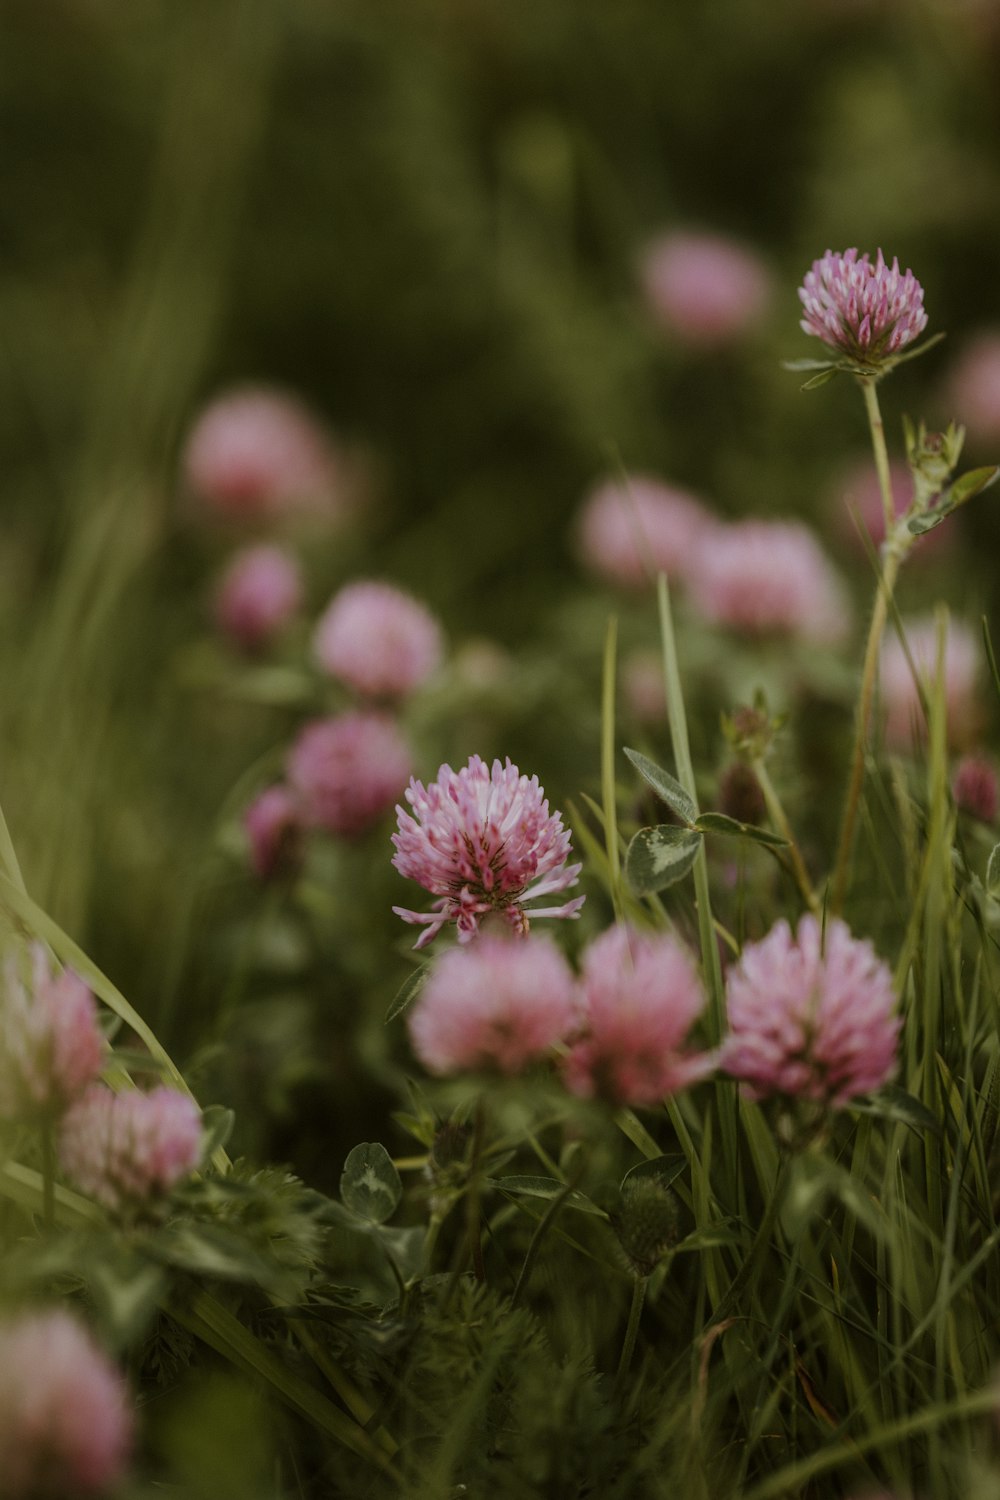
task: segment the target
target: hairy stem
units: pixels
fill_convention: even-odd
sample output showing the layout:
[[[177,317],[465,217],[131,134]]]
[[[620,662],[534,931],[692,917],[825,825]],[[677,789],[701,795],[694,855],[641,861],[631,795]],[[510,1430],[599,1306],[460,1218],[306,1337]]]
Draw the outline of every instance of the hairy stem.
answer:
[[[789,857],[796,882],[806,904],[812,914],[818,916],[821,910],[821,904],[812,884],[799,847],[781,802],[762,760],[756,758],[753,762],[753,769],[761,788],[769,816],[776,832],[787,841]]]

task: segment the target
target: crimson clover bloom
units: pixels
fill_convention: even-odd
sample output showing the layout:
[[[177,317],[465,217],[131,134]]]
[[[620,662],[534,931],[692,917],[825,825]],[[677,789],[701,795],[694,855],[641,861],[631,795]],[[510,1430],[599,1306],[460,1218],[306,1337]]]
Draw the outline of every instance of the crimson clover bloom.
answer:
[[[0,1120],[24,1120],[60,1114],[100,1073],[106,1051],[94,998],[84,980],[69,968],[54,974],[43,945],[32,942],[21,966],[13,955],[8,958],[0,975]]]
[[[459,943],[475,936],[482,916],[498,913],[518,935],[527,933],[530,917],[575,917],[584,901],[582,895],[560,906],[526,909],[527,902],[563,891],[576,883],[582,866],[567,864],[571,840],[559,813],[551,814],[536,775],[529,779],[507,758],[505,765],[494,759],[491,769],[476,755],[457,773],[447,764],[440,766],[437,780],[426,787],[414,778],[405,794],[415,817],[397,805],[399,831],[391,838],[396,851],[392,863],[401,874],[416,881],[437,897],[430,912],[419,913],[395,906],[393,910],[407,922],[426,926],[415,947],[422,948],[450,921],[455,921]]]
[[[0,1325],[0,1493],[12,1500],[55,1500],[59,1497],[104,1494],[121,1481],[131,1445],[134,1421],[124,1379],[83,1326],[65,1310],[53,1309],[21,1314]]]
[[[448,949],[436,963],[409,1016],[409,1030],[414,1049],[430,1072],[448,1074],[466,1069],[487,1068],[514,1076],[570,1034],[576,1019],[575,986],[572,970],[559,950],[547,938],[532,936],[517,941],[509,933],[483,933],[474,944]]]
[[[74,1185],[112,1211],[149,1202],[169,1193],[176,1185],[197,1168],[201,1156],[202,1124],[199,1108],[188,1095],[167,1086],[158,1086],[148,1093],[133,1091],[117,1094],[97,1083],[86,1090],[65,1115],[59,1139],[59,1165]]]
[[[691,954],[670,934],[643,933],[620,923],[606,930],[586,948],[583,956],[581,989],[583,1033],[566,1058],[566,1082],[571,1091],[586,1098],[598,1093],[618,1103],[649,1107],[705,1076],[715,1065],[711,1055],[688,1052],[684,1046],[688,1031],[704,1007],[705,998]]]
[[[871,366],[898,353],[919,336],[927,324],[922,288],[909,269],[901,274],[897,258],[888,266],[880,249],[874,263],[854,247],[840,254],[828,250],[806,275],[798,294],[805,312],[799,326],[808,334],[819,338],[831,348],[864,365]]]
[[[794,937],[786,921],[780,921],[762,941],[747,946],[727,977],[727,1007],[731,1031],[720,1052],[723,1069],[744,1082],[752,1098],[778,1094],[841,1108],[856,1096],[878,1089],[895,1072],[897,1039],[900,1027],[890,970],[877,956],[870,942],[854,938],[843,920],[829,920],[824,934],[814,916],[804,916]]]

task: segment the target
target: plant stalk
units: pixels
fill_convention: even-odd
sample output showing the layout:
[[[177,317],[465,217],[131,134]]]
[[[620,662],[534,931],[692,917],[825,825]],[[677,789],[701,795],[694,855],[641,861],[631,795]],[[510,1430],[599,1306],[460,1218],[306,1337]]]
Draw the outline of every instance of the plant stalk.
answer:
[[[648,1284],[648,1277],[638,1276],[634,1279],[631,1303],[624,1341],[617,1371],[616,1385],[620,1385],[628,1371],[632,1360]]]
[[[821,904],[812,884],[799,847],[779,797],[762,760],[756,759],[751,763],[763,794],[768,813],[777,833],[786,840],[793,874],[803,899],[812,914],[819,917],[821,910]]]

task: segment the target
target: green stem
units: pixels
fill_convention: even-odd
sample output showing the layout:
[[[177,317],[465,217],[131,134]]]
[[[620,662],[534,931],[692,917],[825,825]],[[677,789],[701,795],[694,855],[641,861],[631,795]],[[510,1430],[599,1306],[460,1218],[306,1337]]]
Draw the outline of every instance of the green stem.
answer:
[[[858,702],[850,776],[832,882],[831,912],[840,915],[845,899],[860,796],[863,780],[865,753],[882,638],[899,570],[911,539],[896,527],[888,453],[875,380],[863,377],[859,382],[864,399],[882,501],[885,539],[883,546],[884,567],[879,581],[863,664],[861,691]]]
[[[698,808],[696,784],[690,750],[685,709],[670,605],[668,581],[661,572],[657,585],[665,686],[671,738],[678,780]],[[725,1022],[725,1007],[721,968],[712,915],[709,891],[707,862],[703,841],[693,867],[702,961],[710,996],[713,1043],[718,1042],[723,1033]]]
[[[633,1284],[632,1297],[624,1341],[617,1371],[616,1384],[620,1385],[630,1366],[632,1360],[647,1289],[648,1277],[635,1277]]]
[[[813,888],[800,850],[781,802],[762,760],[755,759],[752,766],[762,790],[769,817],[777,832],[786,840],[794,877],[801,893],[810,911],[817,916],[821,913],[821,904]]]
[[[865,402],[883,508],[884,535],[887,540],[892,533],[895,522],[895,510],[892,492],[890,468],[884,428],[877,393],[877,385],[874,379],[864,378],[859,380]]]
[[[517,1306],[536,1259],[543,1239],[568,1198],[573,1193],[582,1174],[579,1169],[556,1197],[551,1201],[536,1228],[531,1240],[511,1297],[511,1307]]]
[[[606,847],[609,866],[610,892],[616,919],[620,921],[623,916],[615,789],[615,693],[617,630],[617,617],[611,616],[608,621],[603,663],[602,688],[601,779]]]
[[[861,688],[856,713],[855,736],[851,762],[851,768],[832,883],[831,913],[838,916],[843,909],[863,778],[866,745],[870,723],[882,639],[892,596],[902,559],[900,554],[890,551],[879,583],[863,663]]]

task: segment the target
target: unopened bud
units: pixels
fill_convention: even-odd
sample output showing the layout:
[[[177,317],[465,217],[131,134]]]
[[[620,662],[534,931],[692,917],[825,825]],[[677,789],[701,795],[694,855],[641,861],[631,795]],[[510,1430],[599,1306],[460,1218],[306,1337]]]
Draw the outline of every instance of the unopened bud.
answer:
[[[679,1216],[676,1195],[654,1177],[640,1176],[627,1179],[622,1187],[620,1205],[611,1220],[625,1259],[634,1276],[648,1277],[677,1241]]]

